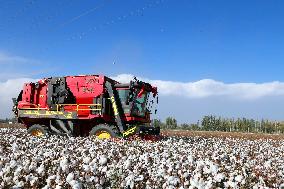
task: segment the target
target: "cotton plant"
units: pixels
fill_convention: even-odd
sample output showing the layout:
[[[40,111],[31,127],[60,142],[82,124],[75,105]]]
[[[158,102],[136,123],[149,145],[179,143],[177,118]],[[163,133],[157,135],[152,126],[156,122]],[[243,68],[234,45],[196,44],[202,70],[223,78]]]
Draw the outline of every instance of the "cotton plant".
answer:
[[[247,188],[284,188],[284,141],[280,140],[262,139],[253,140],[229,137],[168,137],[156,142],[136,140],[131,141],[127,140],[101,140],[91,137],[74,137],[52,136],[44,138],[36,138],[27,134],[24,129],[9,129],[5,128],[0,130],[0,188],[54,188],[58,189],[67,188],[79,189],[84,188],[154,188],[175,189]]]

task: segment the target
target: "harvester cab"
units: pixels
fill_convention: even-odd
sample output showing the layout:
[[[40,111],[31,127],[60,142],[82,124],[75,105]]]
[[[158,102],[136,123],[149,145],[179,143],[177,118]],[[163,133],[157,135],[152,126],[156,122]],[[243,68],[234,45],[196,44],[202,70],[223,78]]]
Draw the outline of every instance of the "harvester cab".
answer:
[[[109,92],[108,93],[113,95],[113,97],[110,97],[112,103],[117,102],[119,103],[117,105],[113,105],[114,109],[114,115],[116,115],[116,122],[120,129],[124,131],[122,133],[124,137],[126,137],[134,133],[138,133],[141,135],[159,135],[160,130],[157,128],[150,127],[151,121],[151,114],[153,114],[153,106],[158,100],[158,95],[157,88],[152,86],[148,83],[142,82],[135,78],[129,83],[122,83],[124,84],[119,83],[115,84],[113,92],[110,92],[111,88],[111,85],[106,85]],[[154,112],[156,113],[156,109]]]
[[[151,125],[151,115],[154,112],[153,107],[158,98],[157,88],[148,83],[140,81],[135,78],[128,83],[123,84],[102,75],[81,75],[79,76],[71,76],[46,78],[34,83],[25,83],[23,89],[17,99],[13,99],[14,104],[13,111],[17,117],[19,122],[23,124],[27,127],[29,133],[41,136],[48,134],[53,134],[77,136],[82,136],[95,135],[100,138],[121,137],[128,137],[135,134],[144,135],[159,135],[161,128],[156,128]]]

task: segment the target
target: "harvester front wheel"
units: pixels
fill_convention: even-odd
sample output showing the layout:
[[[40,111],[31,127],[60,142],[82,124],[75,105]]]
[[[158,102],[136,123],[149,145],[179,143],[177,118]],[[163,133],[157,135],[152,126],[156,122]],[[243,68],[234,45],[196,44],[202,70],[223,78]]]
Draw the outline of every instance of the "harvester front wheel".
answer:
[[[90,132],[89,135],[91,136],[95,136],[100,139],[106,139],[115,138],[119,135],[117,135],[117,130],[115,126],[103,124],[99,124],[99,125],[94,126]]]
[[[47,128],[44,126],[36,124],[37,125],[32,125],[32,126],[28,128],[27,132],[33,136],[37,137],[41,137],[48,136],[49,132]]]

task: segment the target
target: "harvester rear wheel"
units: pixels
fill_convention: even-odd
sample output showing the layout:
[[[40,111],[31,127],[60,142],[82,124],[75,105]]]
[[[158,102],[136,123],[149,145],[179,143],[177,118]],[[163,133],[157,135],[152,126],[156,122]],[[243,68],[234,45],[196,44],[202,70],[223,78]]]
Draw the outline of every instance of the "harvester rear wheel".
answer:
[[[91,136],[95,136],[100,139],[105,139],[116,138],[118,136],[118,132],[115,126],[111,125],[104,124],[101,124],[94,126],[90,132],[89,135]]]
[[[47,128],[44,126],[36,124],[37,125],[32,125],[32,126],[28,128],[27,132],[33,136],[37,137],[41,137],[48,136],[49,132]]]

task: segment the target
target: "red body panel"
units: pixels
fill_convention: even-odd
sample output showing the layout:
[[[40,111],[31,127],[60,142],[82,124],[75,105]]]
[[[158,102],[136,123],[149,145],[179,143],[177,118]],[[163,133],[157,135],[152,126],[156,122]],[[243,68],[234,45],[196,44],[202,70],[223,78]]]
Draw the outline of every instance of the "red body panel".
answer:
[[[108,122],[114,122],[114,117],[108,114],[93,114],[91,110],[81,110],[84,109],[90,109],[90,106],[83,104],[95,104],[94,99],[99,98],[104,95],[106,91],[104,85],[107,77],[100,75],[88,75],[84,76],[65,76],[67,86],[70,90],[75,98],[76,102],[73,104],[67,105],[69,104],[64,105],[64,111],[71,112],[77,111],[78,119],[92,119],[101,118]],[[49,110],[48,103],[48,84],[47,79],[43,79],[36,83],[26,83],[24,86],[22,96],[22,100],[18,102],[18,109],[27,109],[31,108],[43,110]],[[133,117],[130,115],[124,115],[124,121],[129,122],[133,122],[137,121],[142,122],[148,122],[151,120],[147,115],[145,118],[137,117]],[[79,109],[76,105],[80,105]],[[114,81],[112,82],[119,83]]]

